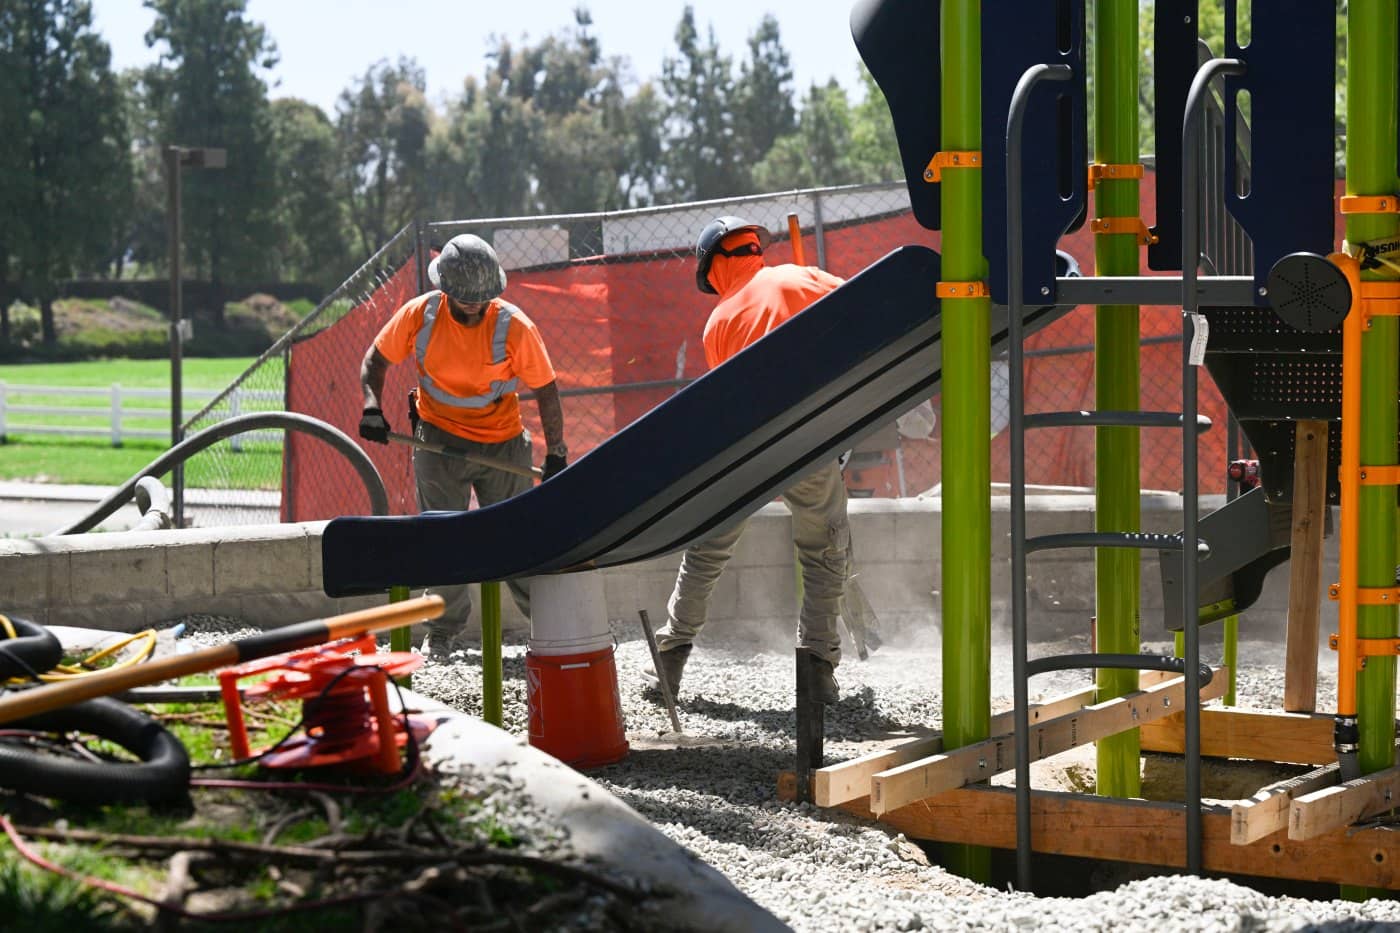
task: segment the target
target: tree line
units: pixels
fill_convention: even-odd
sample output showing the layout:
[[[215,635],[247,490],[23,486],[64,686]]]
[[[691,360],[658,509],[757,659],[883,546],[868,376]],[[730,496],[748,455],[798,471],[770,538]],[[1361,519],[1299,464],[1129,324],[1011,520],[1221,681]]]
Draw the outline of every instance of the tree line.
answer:
[[[660,76],[638,80],[626,59],[605,55],[586,6],[575,9],[571,22],[535,43],[492,37],[481,68],[440,106],[428,102],[425,70],[412,58],[374,63],[342,91],[331,114],[303,99],[270,96],[267,77],[279,58],[274,39],[247,15],[246,0],[144,0],[156,16],[145,40],[159,58],[149,67],[116,72],[87,0],[0,0],[0,296],[19,294],[40,307],[44,344],[56,341],[52,304],[62,280],[167,273],[165,144],[225,148],[228,166],[219,170],[186,170],[182,178],[185,269],[211,282],[306,281],[331,289],[413,217],[448,219],[608,210],[780,189],[900,178],[900,163],[883,97],[863,69],[864,94],[855,102],[835,79],[796,95],[791,62],[775,18],[763,17],[739,55],[730,54],[686,7]],[[0,306],[0,344],[8,342],[8,310]]]
[[[20,295],[39,306],[44,344],[56,341],[52,304],[62,280],[166,274],[166,187],[161,147],[170,144],[227,149],[227,168],[183,174],[184,253],[187,275],[220,283],[298,280],[330,290],[412,218],[451,219],[611,210],[792,188],[900,179],[902,171],[885,100],[863,67],[857,100],[835,79],[798,91],[776,19],[763,17],[738,55],[722,49],[689,5],[676,25],[661,75],[638,79],[625,58],[605,55],[585,5],[557,30],[534,43],[491,36],[478,73],[466,74],[459,91],[437,105],[428,101],[425,70],[412,58],[373,63],[341,92],[331,114],[303,99],[270,96],[267,78],[279,57],[273,38],[247,15],[246,0],[143,0],[155,17],[145,40],[159,58],[149,67],[115,72],[108,45],[93,27],[90,0],[0,0],[0,347],[9,343],[7,296]],[[1153,3],[1140,0],[1140,133],[1144,151],[1153,151],[1151,80]],[[1200,0],[1201,36],[1219,51],[1225,28],[1222,0]],[[1339,34],[1338,110],[1345,91],[1343,45]]]

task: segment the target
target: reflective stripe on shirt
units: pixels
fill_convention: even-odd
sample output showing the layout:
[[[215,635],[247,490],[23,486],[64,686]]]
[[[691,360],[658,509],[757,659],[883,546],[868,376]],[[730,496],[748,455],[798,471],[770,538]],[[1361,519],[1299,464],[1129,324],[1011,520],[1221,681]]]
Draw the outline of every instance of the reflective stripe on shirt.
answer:
[[[503,396],[517,390],[520,379],[493,380],[487,392],[472,396],[455,395],[438,386],[427,372],[425,361],[427,350],[443,300],[442,292],[433,292],[424,306],[423,322],[415,340],[415,353],[418,366],[420,387],[438,403],[457,408],[485,408],[495,403]],[[492,340],[492,363],[499,364],[506,362],[509,326],[514,313],[514,307],[501,301]]]

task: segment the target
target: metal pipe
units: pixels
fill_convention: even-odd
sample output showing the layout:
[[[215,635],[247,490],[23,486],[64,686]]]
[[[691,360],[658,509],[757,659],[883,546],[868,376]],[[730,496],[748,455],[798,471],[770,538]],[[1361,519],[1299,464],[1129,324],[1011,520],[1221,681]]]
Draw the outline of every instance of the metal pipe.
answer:
[[[164,150],[167,179],[167,214],[169,270],[171,393],[171,448],[179,445],[183,438],[182,395],[182,348],[183,330],[181,246],[182,240],[182,152],[179,146],[168,145]],[[172,472],[173,498],[173,517],[176,527],[184,527],[184,493],[183,470],[178,464]]]
[[[1397,144],[1397,36],[1400,32],[1400,13],[1394,0],[1351,0],[1347,10],[1347,86],[1346,195],[1394,196],[1396,184]],[[1356,426],[1360,469],[1397,463],[1396,437],[1400,322],[1393,315],[1375,315],[1368,323],[1359,321],[1359,408]],[[1395,765],[1396,656],[1369,656],[1358,672],[1356,694],[1358,765],[1364,775]],[[1394,487],[1362,484],[1356,496],[1356,586],[1385,587],[1395,585],[1397,509]],[[1393,213],[1356,213],[1345,216],[1345,239],[1352,244],[1394,237],[1400,230],[1400,217]],[[1356,609],[1357,638],[1393,638],[1397,633],[1396,607],[1363,605]],[[1369,282],[1386,277],[1384,273],[1364,269],[1360,274],[1363,297]]]
[[[137,505],[142,517],[130,530],[159,530],[171,528],[171,497],[169,492],[159,480],[152,476],[143,476],[137,483],[134,493]]]
[[[1141,159],[1138,108],[1138,0],[1096,0],[1094,10],[1093,80],[1096,96],[1094,112],[1094,162],[1108,164],[1137,164]],[[1099,410],[1137,410],[1140,406],[1140,306],[1133,300],[1114,302],[1100,301],[1094,315],[1094,407]],[[1136,427],[1099,427],[1094,430],[1095,528],[1100,531],[1135,532],[1141,527],[1140,432]],[[1136,653],[1140,646],[1140,555],[1125,550],[1100,550],[1095,553],[1095,636],[1098,651]],[[1140,740],[1136,729],[1099,741],[1096,751],[1096,781],[1099,794],[1126,797],[1140,796]],[[1100,234],[1094,238],[1095,275],[1137,275],[1141,250],[1135,233]],[[1094,213],[1098,218],[1141,218],[1140,185],[1136,178],[1105,178],[1095,184]],[[1137,672],[1101,670],[1096,675],[1099,702],[1137,690]]]
[[[488,581],[480,584],[482,634],[483,720],[499,728],[503,726],[503,680],[501,598],[501,584],[497,581]]]
[[[1186,695],[1193,700],[1185,703],[1185,773],[1187,870],[1200,874],[1202,863],[1200,724],[1199,688],[1198,552],[1188,543],[1197,541],[1199,487],[1196,432],[1184,426],[1182,434],[1183,460],[1182,608],[1186,670]],[[1194,78],[1187,99],[1183,125],[1182,194],[1182,305],[1183,323],[1182,368],[1183,418],[1193,422],[1197,411],[1197,368],[1192,359],[1195,316],[1199,309],[1196,281],[1200,257],[1199,230],[1199,144],[1204,99],[1215,76],[1245,74],[1245,64],[1235,59],[1217,59],[1202,65]]]
[[[371,514],[383,515],[388,513],[388,499],[382,477],[359,445],[338,428],[311,416],[292,412],[259,412],[234,417],[190,436],[154,460],[101,501],[89,515],[52,533],[56,536],[87,532],[133,498],[138,483],[142,477],[163,475],[174,465],[228,437],[248,431],[269,428],[278,428],[301,431],[323,440],[344,454],[359,475],[369,496]]]
[[[1011,97],[1005,142],[1007,214],[1006,234],[1009,374],[1010,508],[1016,818],[1017,886],[1024,891],[1031,890],[1032,825],[1030,807],[1030,774],[1026,568],[1024,365],[1023,326],[1024,258],[1021,251],[1023,218],[1022,163],[1025,115],[1032,91],[1043,80],[1068,81],[1074,72],[1068,65],[1039,64],[1024,71]]]
[[[951,749],[987,738],[990,730],[991,611],[990,606],[991,543],[990,538],[990,301],[986,297],[942,300],[943,436],[941,473],[943,481],[942,545],[944,744]],[[978,0],[943,0],[939,7],[941,42],[941,148],[951,151],[981,150],[981,83],[982,3]],[[980,166],[945,170],[940,187],[942,223],[942,279],[954,282],[983,281],[988,266],[982,250],[982,182]],[[958,874],[983,881],[990,880],[990,851],[983,847],[953,846],[947,851],[950,868]]]

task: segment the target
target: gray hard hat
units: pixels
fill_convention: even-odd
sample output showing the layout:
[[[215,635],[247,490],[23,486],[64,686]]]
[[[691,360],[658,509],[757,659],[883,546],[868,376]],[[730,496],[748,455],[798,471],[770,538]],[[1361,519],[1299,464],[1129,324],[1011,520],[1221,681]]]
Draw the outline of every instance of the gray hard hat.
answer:
[[[507,283],[506,275],[492,247],[478,236],[471,234],[461,234],[450,239],[440,253],[428,266],[428,276],[434,287],[440,289],[454,300],[465,303],[478,303],[491,300],[503,292]]]

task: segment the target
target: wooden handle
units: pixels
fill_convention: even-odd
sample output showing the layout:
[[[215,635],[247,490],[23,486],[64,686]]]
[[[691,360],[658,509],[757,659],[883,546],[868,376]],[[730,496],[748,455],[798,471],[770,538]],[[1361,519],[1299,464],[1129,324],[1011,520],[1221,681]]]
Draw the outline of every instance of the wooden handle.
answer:
[[[441,444],[422,441],[412,436],[391,432],[387,435],[390,441],[415,448],[461,459],[512,474],[534,478],[540,478],[543,470],[533,467],[522,467],[506,461]]]
[[[787,215],[789,234],[793,256],[793,262],[797,265],[805,265],[804,248],[798,215],[795,211]]]
[[[0,724],[67,706],[81,701],[175,678],[208,671],[369,632],[408,625],[441,616],[445,605],[442,596],[432,595],[274,629],[222,645],[157,659],[125,669],[96,673],[79,678],[11,692],[0,696]]]

